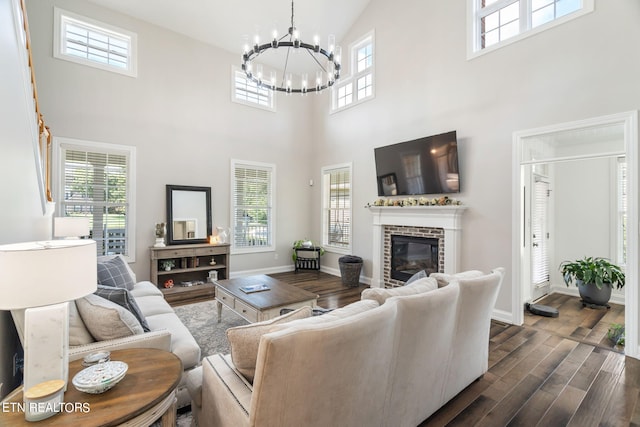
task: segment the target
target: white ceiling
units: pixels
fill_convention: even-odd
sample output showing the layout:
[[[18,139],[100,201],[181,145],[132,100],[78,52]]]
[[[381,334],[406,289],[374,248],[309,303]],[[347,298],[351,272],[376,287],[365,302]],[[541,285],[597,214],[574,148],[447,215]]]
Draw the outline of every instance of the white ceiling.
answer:
[[[254,35],[259,33],[263,42],[269,39],[274,28],[278,31],[280,37],[285,34],[291,23],[291,0],[246,0],[239,2],[224,0],[190,0],[186,1],[166,0],[88,0],[93,3],[171,30],[240,55],[244,44],[248,41],[252,43]],[[295,4],[295,25],[300,32],[303,41],[312,43],[314,35],[319,35],[321,39],[321,46],[326,47],[328,34],[335,35],[337,44],[341,44],[342,38],[371,0],[297,0]],[[264,63],[271,63],[265,59]]]

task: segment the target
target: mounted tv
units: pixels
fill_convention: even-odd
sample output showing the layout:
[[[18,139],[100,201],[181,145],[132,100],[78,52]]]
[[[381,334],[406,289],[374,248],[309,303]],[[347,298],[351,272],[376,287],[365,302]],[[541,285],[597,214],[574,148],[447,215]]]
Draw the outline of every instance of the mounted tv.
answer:
[[[378,189],[378,196],[422,195],[456,193],[460,192],[456,130],[446,133],[426,137],[382,147],[375,148],[375,159]]]

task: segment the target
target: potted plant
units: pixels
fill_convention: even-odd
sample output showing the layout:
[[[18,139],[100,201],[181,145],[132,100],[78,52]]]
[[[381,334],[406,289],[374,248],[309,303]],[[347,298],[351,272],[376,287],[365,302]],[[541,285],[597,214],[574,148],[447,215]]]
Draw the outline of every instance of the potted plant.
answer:
[[[167,259],[169,260],[164,260],[160,261],[160,268],[166,271],[170,271],[171,269],[175,267],[175,261],[172,259]]]
[[[620,267],[603,258],[595,257],[584,257],[586,258],[574,261],[563,261],[560,266],[560,271],[567,286],[573,283],[577,286],[581,297],[584,303],[600,306],[606,306],[611,296],[611,291],[614,286],[618,289],[622,288],[625,284],[625,274]]]

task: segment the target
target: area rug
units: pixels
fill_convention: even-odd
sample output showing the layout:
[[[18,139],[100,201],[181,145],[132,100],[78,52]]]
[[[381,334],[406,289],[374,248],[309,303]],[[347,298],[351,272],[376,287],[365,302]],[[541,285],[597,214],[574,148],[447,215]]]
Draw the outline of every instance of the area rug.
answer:
[[[213,300],[174,307],[174,311],[193,336],[201,349],[202,358],[219,353],[228,354],[230,351],[229,345],[226,335],[226,330],[232,327],[248,324],[248,322],[226,307],[223,307],[222,312],[221,322],[217,323],[217,304]],[[176,427],[192,427],[192,415],[188,407],[178,411]]]
[[[202,357],[213,355],[219,353],[228,354],[230,350],[228,341],[226,337],[226,330],[232,327],[249,324],[248,322],[228,308],[223,307],[222,312],[221,322],[217,323],[217,305],[214,300],[174,307],[176,314],[191,333],[200,347],[202,352]]]

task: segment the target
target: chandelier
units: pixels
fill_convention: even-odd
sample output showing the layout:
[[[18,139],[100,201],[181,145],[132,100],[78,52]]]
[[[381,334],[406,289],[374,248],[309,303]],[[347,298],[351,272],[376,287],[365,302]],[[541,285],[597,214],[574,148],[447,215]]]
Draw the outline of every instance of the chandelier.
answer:
[[[312,44],[303,41],[294,23],[294,5],[292,0],[291,7],[291,25],[285,35],[278,39],[278,30],[274,30],[272,40],[268,43],[260,44],[259,36],[255,36],[252,50],[247,44],[244,48],[242,68],[248,79],[254,82],[260,87],[272,90],[289,93],[298,93],[319,92],[330,87],[340,78],[341,60],[341,48],[335,45],[335,39],[334,35],[329,35],[327,49],[321,48],[319,42],[319,37],[315,36]],[[287,49],[285,59],[283,77],[278,85],[275,71],[271,71],[269,80],[264,78],[261,63],[254,66],[253,61],[271,49]],[[315,72],[315,81],[309,82],[309,72],[303,72],[300,77],[298,86],[294,86],[293,75],[288,70],[291,49],[304,52],[311,56],[318,68]]]

